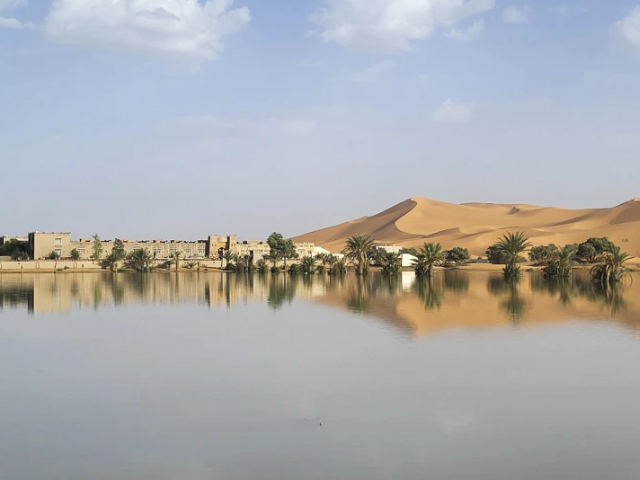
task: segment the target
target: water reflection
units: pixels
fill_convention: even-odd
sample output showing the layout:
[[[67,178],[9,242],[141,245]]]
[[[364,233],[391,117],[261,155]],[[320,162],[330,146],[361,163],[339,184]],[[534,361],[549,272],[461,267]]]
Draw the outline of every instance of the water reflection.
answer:
[[[527,301],[522,297],[520,284],[521,278],[505,278],[501,277],[491,277],[487,284],[487,289],[489,293],[501,299],[500,304],[501,309],[512,321],[514,325],[519,324],[525,314],[527,307]]]
[[[263,302],[276,312],[297,301],[304,300],[364,316],[380,319],[411,334],[420,335],[451,328],[482,328],[566,321],[577,319],[615,319],[635,328],[640,321],[640,305],[633,285],[605,290],[595,285],[583,274],[562,282],[545,280],[539,273],[527,274],[517,281],[505,280],[498,274],[452,270],[440,272],[434,279],[417,279],[410,271],[391,278],[380,275],[333,277],[321,275],[310,276],[281,274],[251,275],[197,272],[141,274],[125,273],[114,275],[109,273],[85,274],[21,274],[0,276],[0,309],[23,309],[34,315],[78,309],[114,307],[118,308],[138,304],[170,304],[190,303],[211,307],[225,306],[230,308],[251,302]]]

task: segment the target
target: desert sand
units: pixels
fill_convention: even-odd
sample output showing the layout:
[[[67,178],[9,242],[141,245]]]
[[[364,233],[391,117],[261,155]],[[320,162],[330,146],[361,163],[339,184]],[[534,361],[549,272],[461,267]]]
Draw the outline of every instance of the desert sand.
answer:
[[[414,197],[376,215],[363,218],[295,237],[295,242],[312,242],[334,253],[341,251],[348,237],[358,234],[368,234],[380,245],[396,245],[406,247],[418,247],[427,242],[439,242],[446,250],[458,246],[467,248],[472,256],[485,256],[486,249],[507,232],[523,231],[535,245],[554,243],[558,245],[580,243],[591,237],[607,237],[628,253],[640,258],[640,197],[611,208],[573,210],[560,208],[518,204],[494,204],[480,203],[452,204],[418,197]]]

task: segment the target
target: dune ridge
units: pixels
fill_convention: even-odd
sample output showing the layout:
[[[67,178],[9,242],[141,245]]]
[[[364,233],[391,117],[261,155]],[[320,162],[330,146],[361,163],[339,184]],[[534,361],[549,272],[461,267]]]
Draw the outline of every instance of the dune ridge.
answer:
[[[611,208],[582,209],[577,210],[522,204],[469,203],[453,204],[420,197],[413,197],[373,216],[362,218],[295,237],[295,242],[312,242],[334,253],[343,250],[347,238],[357,234],[368,234],[380,245],[397,245],[405,247],[417,247],[426,242],[440,242],[445,249],[457,246],[468,248],[472,256],[484,256],[487,248],[508,231],[524,231],[534,245],[554,243],[560,245],[583,242],[590,237],[608,237],[631,255],[640,258],[640,197]]]

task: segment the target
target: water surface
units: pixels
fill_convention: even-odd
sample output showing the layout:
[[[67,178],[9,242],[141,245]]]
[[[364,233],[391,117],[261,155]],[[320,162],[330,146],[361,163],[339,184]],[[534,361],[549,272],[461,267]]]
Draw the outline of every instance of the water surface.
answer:
[[[519,283],[509,283],[490,273],[447,271],[431,282],[419,282],[409,273],[391,281],[378,275],[356,278],[227,275],[219,273],[89,274],[0,275],[0,478],[4,480],[273,479],[580,479],[632,479],[640,477],[640,409],[639,280],[624,290],[600,292],[583,276],[563,285],[546,282],[537,274],[526,274]]]

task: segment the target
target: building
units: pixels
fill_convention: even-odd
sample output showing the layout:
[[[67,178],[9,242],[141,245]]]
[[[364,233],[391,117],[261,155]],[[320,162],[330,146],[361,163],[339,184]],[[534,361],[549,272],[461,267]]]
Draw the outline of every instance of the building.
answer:
[[[264,241],[246,241],[239,243],[236,235],[223,236],[211,235],[205,240],[190,241],[172,240],[154,240],[134,241],[127,239],[121,239],[125,250],[127,254],[139,249],[147,249],[155,259],[167,259],[173,257],[178,251],[186,259],[221,258],[226,250],[240,256],[250,255],[255,262],[270,252],[270,246]],[[74,250],[78,251],[79,258],[84,260],[92,258],[94,251],[94,239],[82,239],[73,241],[69,232],[54,233],[32,232],[28,236],[28,252],[31,259],[38,260],[47,258],[53,253],[59,258],[70,258]],[[315,245],[310,243],[295,244],[300,257],[315,255]],[[114,240],[100,240],[102,250],[99,258],[106,258],[114,248]]]
[[[218,257],[225,250],[234,250],[237,243],[236,236],[221,237],[213,234],[205,240],[190,241],[172,240],[154,240],[134,241],[121,238],[126,254],[138,249],[147,249],[154,258],[161,259],[169,259],[179,251],[184,258],[207,258]],[[70,232],[55,233],[33,232],[28,235],[28,250],[30,257],[36,260],[47,258],[53,253],[60,258],[70,258],[73,250],[77,251],[80,259],[91,259],[94,253],[94,239],[81,239],[73,242]],[[99,258],[104,258],[110,254],[114,246],[114,240],[100,240],[102,250]]]
[[[375,248],[382,250],[383,250],[388,253],[394,253],[399,255],[403,248],[404,247],[396,246],[376,245],[375,244]]]
[[[13,240],[24,243],[28,242],[28,238],[24,237],[21,237],[4,235],[0,237],[0,247]]]

